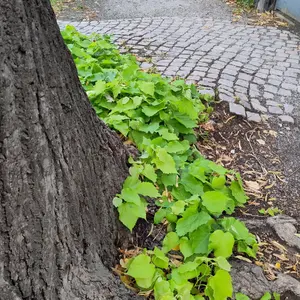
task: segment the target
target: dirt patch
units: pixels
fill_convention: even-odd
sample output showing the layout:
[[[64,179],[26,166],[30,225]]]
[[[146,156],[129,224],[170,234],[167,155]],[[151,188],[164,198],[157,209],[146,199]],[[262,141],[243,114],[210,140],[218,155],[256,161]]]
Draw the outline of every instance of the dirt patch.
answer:
[[[52,6],[58,19],[63,19],[71,21],[78,20],[87,20],[89,21],[97,19],[97,13],[93,8],[89,6],[85,0],[64,0],[60,1],[56,1],[58,2]]]
[[[203,155],[212,160],[222,164],[227,168],[240,172],[245,184],[245,189],[249,197],[249,202],[247,206],[239,210],[238,214],[244,217],[246,216],[253,217],[276,214],[276,207],[281,211],[295,218],[299,218],[299,202],[297,198],[293,199],[290,198],[290,190],[300,190],[300,185],[296,186],[294,182],[288,180],[292,173],[287,174],[285,163],[281,154],[283,149],[279,147],[278,138],[281,133],[279,128],[274,129],[273,124],[265,123],[261,124],[250,122],[241,117],[235,116],[228,113],[227,104],[221,103],[215,106],[217,107],[211,119],[208,123],[200,126],[198,148]],[[283,199],[289,198],[289,206]],[[266,209],[264,213],[262,209]]]
[[[297,220],[299,230],[300,204],[299,198],[300,184],[298,179],[300,167],[290,165],[297,161],[289,154],[294,153],[298,144],[294,141],[299,138],[294,133],[297,128],[282,128],[278,124],[266,123],[260,124],[246,121],[243,117],[234,116],[228,113],[227,103],[216,104],[216,109],[209,122],[200,126],[198,148],[202,154],[208,158],[221,164],[229,169],[233,169],[241,173],[249,200],[246,206],[237,210],[235,216],[246,222],[250,220],[255,223],[259,223],[263,226],[252,226],[251,232],[255,233],[260,244],[260,250],[255,263],[263,268],[266,276],[269,280],[275,280],[279,272],[288,274],[298,279],[300,278],[300,260],[299,251],[285,245],[270,227],[266,226],[266,218],[279,213],[284,213],[291,216]]]
[[[274,11],[264,12],[265,13],[260,13],[253,7],[245,5],[247,4],[242,4],[240,3],[236,0],[226,0],[225,3],[229,6],[230,6],[233,12],[233,22],[237,22],[241,20],[245,20],[248,25],[263,26],[271,26],[283,28],[289,27],[289,23],[276,15]]]

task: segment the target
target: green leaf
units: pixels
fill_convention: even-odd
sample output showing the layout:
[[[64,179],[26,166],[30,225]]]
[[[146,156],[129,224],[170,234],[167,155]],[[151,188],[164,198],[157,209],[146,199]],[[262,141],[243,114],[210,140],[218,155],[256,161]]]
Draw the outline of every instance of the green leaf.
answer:
[[[113,205],[116,207],[120,206],[122,204],[123,200],[118,197],[114,197],[113,200]]]
[[[122,204],[118,206],[119,217],[121,222],[130,230],[132,230],[136,223],[139,217],[140,218],[146,218],[146,212],[144,206],[139,206],[133,203],[122,203]]]
[[[232,233],[236,240],[246,240],[248,237],[249,239],[249,230],[246,228],[245,224],[238,220],[234,218],[224,218],[221,222],[221,224],[224,229],[225,230],[231,233]]]
[[[168,268],[169,260],[165,255],[163,251],[156,247],[154,249],[154,254],[152,260],[154,264],[155,265],[160,268],[165,269],[167,269]]]
[[[192,249],[194,253],[199,254],[208,254],[208,249],[209,239],[211,232],[210,226],[208,225],[203,225],[198,228],[198,229],[194,231],[190,234],[190,238],[192,245]]]
[[[228,172],[227,169],[222,166],[215,163],[216,162],[210,161],[208,159],[207,164],[208,168],[212,169],[210,170],[220,175],[224,175]]]
[[[93,90],[97,95],[101,94],[105,91],[106,85],[106,83],[104,81],[98,80],[100,81],[97,81],[93,89]]]
[[[141,288],[146,288],[144,289],[150,288],[153,282],[155,271],[156,270],[154,265],[150,263],[150,257],[144,254],[141,254],[134,258],[130,264],[127,273],[127,274],[135,279],[137,283]]]
[[[166,149],[168,153],[183,153],[187,151],[190,147],[190,146],[188,141],[172,141],[170,142],[169,142],[166,148],[164,149]]]
[[[184,256],[185,259],[193,255],[194,253],[193,249],[192,248],[191,242],[189,241],[187,237],[182,237],[180,240],[180,251]]]
[[[210,250],[214,250],[214,253],[215,257],[222,256],[226,258],[230,257],[232,254],[234,243],[235,242],[234,238],[232,234],[228,232],[224,233],[224,232],[220,230],[216,230],[210,235],[209,242],[209,248]]]
[[[187,262],[183,264],[177,269],[179,273],[185,273],[196,270],[199,265],[199,263],[195,262]]]
[[[176,231],[179,236],[182,236],[189,232],[192,232],[202,225],[206,224],[211,220],[212,220],[211,216],[207,213],[203,211],[199,213],[198,213],[179,219],[176,226]]]
[[[203,184],[193,176],[189,174],[186,172],[185,171],[182,175],[180,182],[182,183],[186,191],[189,192],[194,195],[196,194],[200,196],[203,195]]]
[[[129,163],[134,164],[130,167],[129,172],[132,177],[134,177],[138,178],[141,173],[143,169],[143,166],[137,163],[136,164],[132,157],[131,156],[128,160]]]
[[[239,293],[235,294],[235,296],[236,300],[249,300],[251,299],[247,296],[241,293]]]
[[[212,182],[212,188],[217,189],[222,189],[224,186],[226,182],[226,180],[225,176],[221,175],[223,176],[215,177],[213,177]]]
[[[203,204],[207,209],[210,213],[218,215],[222,213],[225,209],[226,210],[228,199],[228,197],[221,192],[217,191],[207,191],[209,192],[205,192],[204,195],[202,195]]]
[[[270,300],[272,297],[270,293],[268,291],[267,294],[266,292],[260,300]]]
[[[247,253],[246,254],[251,257],[256,258],[256,253],[258,249],[258,244],[255,244],[251,247],[249,247],[245,241],[238,241],[238,245],[237,250],[239,252]]]
[[[139,178],[138,180],[138,176],[128,176],[124,182],[123,185],[123,189],[125,188],[129,188],[133,189],[137,187],[140,183]]]
[[[140,81],[139,83],[138,81],[138,86],[141,91],[145,94],[152,96],[154,96],[154,84],[155,83],[151,82]]]
[[[239,183],[238,181],[233,181],[230,186],[231,191],[233,196],[237,202],[243,204],[247,202],[248,198],[245,194],[244,190],[243,189]]]
[[[280,300],[280,294],[279,294],[275,292],[273,294],[274,300]]]
[[[184,202],[186,201],[178,200],[180,201],[176,201],[172,207],[171,206],[172,211],[175,215],[179,215],[180,214],[184,211],[186,203]]]
[[[134,190],[130,188],[123,188],[121,192],[121,193],[120,197],[126,201],[127,202],[133,203],[139,206],[140,204],[141,206],[141,200],[136,190]]]
[[[227,260],[227,259],[221,256],[220,256],[216,258],[215,261],[217,263],[218,267],[226,271],[230,272],[231,268],[231,266]]]
[[[195,108],[194,105],[194,103],[188,100],[184,99],[184,100],[176,102],[175,104],[178,109],[179,112],[187,115],[193,120],[197,119],[198,115],[198,113]]]
[[[156,158],[153,159],[153,161],[158,169],[159,169],[164,173],[168,174],[177,173],[176,167],[175,166],[175,162],[171,155],[167,153],[168,152],[164,149],[158,149],[158,150],[156,153]]]
[[[190,198],[191,197],[191,193],[187,192],[182,184],[178,184],[177,188],[176,185],[173,185],[172,194],[175,199],[180,200],[185,200]]]
[[[163,252],[167,253],[168,252],[179,245],[179,239],[178,235],[174,232],[169,232],[165,237],[162,244],[163,244]]]
[[[148,124],[143,124],[137,128],[140,131],[153,133],[157,131],[159,128],[159,122],[152,122]]]
[[[233,290],[232,285],[230,274],[226,271],[224,270],[218,270],[215,275],[208,280],[208,282],[207,286],[205,290],[205,294],[211,298],[209,299],[220,300],[225,300],[232,297]]]
[[[167,213],[166,209],[160,208],[162,209],[160,209],[155,213],[154,220],[154,224],[158,224],[166,217]]]
[[[157,180],[157,176],[155,172],[155,170],[153,166],[149,164],[145,164],[144,169],[142,172],[142,174],[150,180],[155,183]]]
[[[194,300],[205,300],[205,298],[199,295],[195,295],[194,298]]]
[[[174,112],[174,117],[176,120],[187,128],[194,128],[196,127],[196,123],[194,119],[193,121],[188,115],[183,114],[179,112]]]
[[[162,174],[160,178],[162,183],[163,183],[165,187],[171,186],[175,186],[176,182],[177,174]]]
[[[148,182],[142,182],[136,187],[135,192],[138,194],[145,196],[154,197],[152,198],[160,197],[160,195],[155,187],[152,183]]]
[[[164,139],[168,141],[178,140],[178,138],[176,134],[169,132],[170,131],[166,128],[162,128],[158,130],[158,132],[161,136]]]
[[[174,300],[174,296],[172,290],[171,290],[169,282],[161,278],[158,278],[155,284],[154,289],[154,298],[160,300]]]
[[[160,111],[165,107],[165,104],[163,103],[155,106],[148,105],[150,106],[143,106],[142,110],[145,115],[149,117],[151,117],[158,113]]]

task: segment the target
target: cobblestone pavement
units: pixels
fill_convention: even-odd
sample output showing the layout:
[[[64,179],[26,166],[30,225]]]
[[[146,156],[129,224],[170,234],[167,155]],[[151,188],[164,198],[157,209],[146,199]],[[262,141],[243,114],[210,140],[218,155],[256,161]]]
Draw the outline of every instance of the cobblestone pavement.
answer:
[[[72,24],[81,32],[87,34],[94,32],[109,34],[113,34],[122,51],[129,51],[143,57],[152,57],[151,63],[142,63],[142,68],[155,68],[165,76],[178,76],[200,84],[207,90],[218,90],[219,98],[223,101],[229,102],[230,112],[247,117],[250,120],[259,122],[272,116],[285,123],[294,123],[300,117],[300,40],[298,36],[288,31],[269,27],[257,27],[210,19],[150,18],[139,18],[137,19],[96,21],[88,22],[75,22],[59,21],[59,25],[63,27],[67,24]]]

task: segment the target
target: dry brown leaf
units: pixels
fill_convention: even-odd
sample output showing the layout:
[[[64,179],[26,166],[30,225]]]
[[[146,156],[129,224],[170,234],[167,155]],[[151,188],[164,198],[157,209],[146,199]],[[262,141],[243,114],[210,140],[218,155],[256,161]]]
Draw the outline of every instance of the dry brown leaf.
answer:
[[[245,261],[249,263],[251,263],[253,262],[249,259],[243,256],[239,255],[238,255],[234,257],[240,260]]]
[[[274,253],[273,252],[273,256],[277,257],[278,258],[282,261],[289,261],[289,259],[284,255],[286,254],[281,254],[281,255]]]
[[[246,181],[245,179],[245,185],[251,190],[255,192],[259,192],[260,190],[260,184],[259,186],[258,182],[254,181]]]
[[[269,130],[268,134],[269,132],[269,136],[270,135],[276,138],[278,134],[277,132],[273,130]]]
[[[205,123],[200,125],[201,128],[207,131],[215,131],[215,129],[212,121],[209,121]]]
[[[262,267],[264,265],[263,262],[259,261],[255,261],[255,264],[260,267]]]
[[[257,139],[257,142],[261,145],[265,145],[265,141],[261,139]]]
[[[282,252],[287,252],[287,250],[284,246],[280,244],[276,241],[272,240],[271,243],[271,244],[277,248]]]

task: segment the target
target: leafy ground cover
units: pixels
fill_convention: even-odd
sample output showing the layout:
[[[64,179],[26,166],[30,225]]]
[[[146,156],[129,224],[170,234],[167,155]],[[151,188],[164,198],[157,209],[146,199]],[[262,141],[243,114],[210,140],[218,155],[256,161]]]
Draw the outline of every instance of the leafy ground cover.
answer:
[[[154,224],[162,224],[165,234],[161,244],[153,249],[139,249],[133,251],[135,255],[121,259],[119,272],[124,283],[138,290],[141,294],[159,299],[209,299],[222,300],[233,296],[229,259],[233,254],[244,255],[255,258],[258,246],[255,236],[249,232],[244,223],[231,216],[236,207],[243,207],[247,200],[239,173],[235,172],[204,158],[195,146],[197,139],[196,133],[199,125],[208,121],[211,111],[211,96],[200,94],[194,85],[188,85],[182,80],[173,80],[145,72],[140,69],[135,57],[131,55],[121,55],[107,36],[94,35],[87,37],[79,33],[70,25],[61,33],[72,54],[78,70],[79,77],[99,117],[122,136],[125,144],[134,144],[140,153],[129,159],[131,165],[130,175],[124,183],[122,191],[112,200],[119,213],[120,221],[131,231],[139,219],[147,219],[148,203],[155,203]],[[248,299],[245,295],[237,294],[235,299]],[[271,299],[271,295],[267,293],[263,299]],[[278,299],[278,295],[274,294],[274,299]]]

